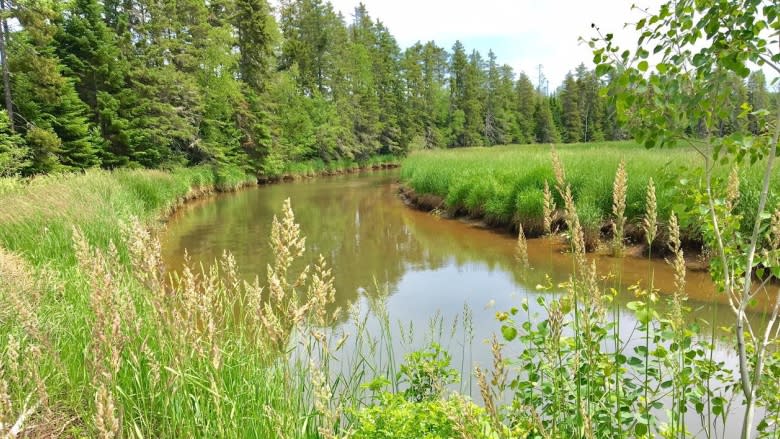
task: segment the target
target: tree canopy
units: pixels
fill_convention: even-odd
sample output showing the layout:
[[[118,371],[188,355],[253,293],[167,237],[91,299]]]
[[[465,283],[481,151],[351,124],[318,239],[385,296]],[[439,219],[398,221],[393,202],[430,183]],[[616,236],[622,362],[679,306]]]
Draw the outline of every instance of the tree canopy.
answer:
[[[581,65],[572,71],[559,89],[548,96],[535,89],[528,76],[499,61],[492,51],[485,55],[458,42],[449,51],[432,41],[401,48],[388,28],[361,4],[346,18],[328,2],[320,0],[282,0],[274,12],[266,0],[122,0],[16,0],[3,2],[0,52],[4,70],[7,122],[1,122],[2,174],[32,174],[99,166],[110,168],[122,166],[165,167],[203,163],[230,164],[263,174],[276,174],[287,164],[304,160],[362,159],[377,154],[404,154],[412,149],[542,142],[573,142],[623,138],[626,134],[616,125],[615,108],[599,93],[609,79]],[[746,82],[734,77],[732,94],[758,108],[769,101],[765,78],[758,72]],[[723,121],[722,130],[737,130],[738,104]],[[9,29],[7,20],[18,24]],[[749,128],[758,130],[757,120]]]

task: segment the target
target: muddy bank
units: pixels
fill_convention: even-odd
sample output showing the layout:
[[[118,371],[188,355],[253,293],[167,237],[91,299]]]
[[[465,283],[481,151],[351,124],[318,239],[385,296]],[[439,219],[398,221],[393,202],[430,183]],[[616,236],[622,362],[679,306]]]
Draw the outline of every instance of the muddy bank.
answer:
[[[430,212],[447,219],[466,219],[479,224],[483,227],[509,234],[517,234],[519,220],[515,218],[510,221],[505,221],[470,212],[463,207],[447,206],[443,197],[431,194],[420,194],[399,182],[397,189],[399,196],[407,206],[421,211]],[[669,255],[667,232],[664,227],[659,227],[658,236],[651,249],[644,241],[644,233],[641,227],[634,224],[625,224],[625,246],[624,257],[663,259]],[[597,228],[584,228],[587,252],[602,255],[609,255],[609,243],[612,238],[612,222],[605,222]],[[706,256],[702,253],[702,242],[688,240],[683,242],[687,269],[691,271],[706,271],[709,265]],[[542,219],[523,222],[525,236],[530,239],[544,238]],[[562,234],[567,229],[562,212],[558,211],[555,216],[553,223],[554,236],[552,238],[564,242]],[[568,248],[562,244],[559,249],[564,253]]]
[[[289,173],[278,176],[258,176],[258,184],[273,184],[282,182],[291,181],[327,176],[334,176],[352,174],[364,172],[369,172],[379,170],[394,169],[400,167],[400,163],[384,163],[378,164],[338,169],[333,169],[304,173]]]

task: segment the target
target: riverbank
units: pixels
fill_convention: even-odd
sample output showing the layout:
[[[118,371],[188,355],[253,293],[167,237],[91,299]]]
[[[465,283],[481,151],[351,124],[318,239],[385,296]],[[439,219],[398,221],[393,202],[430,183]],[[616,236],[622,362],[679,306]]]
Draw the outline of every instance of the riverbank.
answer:
[[[25,180],[5,179],[0,181],[0,203],[4,208],[0,215],[0,246],[9,251],[19,254],[36,266],[53,265],[59,268],[71,267],[76,263],[71,241],[73,227],[80,227],[88,239],[104,248],[111,242],[118,246],[122,242],[121,225],[134,217],[145,224],[154,219],[165,217],[183,203],[210,193],[233,191],[256,183],[255,177],[235,169],[197,167],[178,169],[170,172],[147,170],[88,171],[82,174],[48,175]]]
[[[198,268],[169,276],[161,264],[159,245],[148,229],[186,202],[217,192],[226,192],[257,184],[256,177],[236,170],[195,167],[167,172],[148,170],[89,171],[83,174],[51,175],[26,180],[0,179],[0,334],[0,384],[5,404],[0,432],[10,425],[27,437],[115,437],[132,436],[176,437],[231,436],[230,432],[253,432],[256,437],[273,437],[279,429],[297,432],[290,437],[313,437],[317,422],[295,427],[298,420],[314,416],[304,389],[309,381],[305,367],[265,348],[264,337],[254,336],[233,315],[237,299],[251,296],[241,286],[223,283],[226,265]]]
[[[544,186],[546,181],[556,207],[552,219],[552,230],[564,231],[565,225],[561,211],[565,202],[555,188],[555,179],[549,145],[513,145],[503,147],[426,151],[414,153],[402,162],[400,180],[404,187],[404,196],[412,204],[427,210],[435,209],[453,216],[466,216],[480,219],[490,226],[516,231],[520,223],[529,238],[544,235]],[[647,150],[631,142],[604,142],[597,144],[576,144],[556,146],[575,200],[589,250],[596,250],[612,239],[613,205],[613,185],[618,164],[624,160],[627,173],[625,244],[630,247],[642,247],[645,241],[641,223],[645,211],[646,191],[651,177],[656,189],[657,213],[659,221],[659,234],[653,245],[652,254],[662,256],[667,250],[666,223],[673,210],[681,220],[681,238],[686,249],[692,252],[700,252],[702,247],[702,218],[690,200],[700,191],[701,176],[693,171],[702,158],[692,149]],[[754,170],[756,165],[746,165],[739,170],[740,196],[734,206],[734,215],[740,215],[745,230],[752,225],[761,173]],[[730,169],[719,168],[714,172],[720,181],[727,180]],[[777,196],[773,195],[770,205],[777,205]],[[780,190],[777,177],[772,185]]]
[[[286,280],[276,285],[273,311],[262,307],[264,287],[229,281],[238,278],[230,255],[171,274],[162,263],[159,243],[150,229],[185,203],[218,192],[227,192],[258,184],[256,177],[234,169],[199,167],[169,171],[140,170],[90,171],[78,174],[52,175],[26,179],[0,179],[0,330],[0,384],[4,404],[0,427],[0,435],[10,426],[28,437],[118,437],[129,436],[178,437],[225,437],[240,432],[256,437],[268,437],[315,438],[322,421],[311,397],[315,388],[307,358],[285,351],[288,336],[310,347],[317,342],[302,325],[312,325],[328,304],[327,284],[313,284],[330,276],[321,270],[300,285],[309,294],[295,295]],[[284,256],[274,266],[278,273],[287,273],[303,242],[289,212],[283,211],[282,240],[273,250]],[[361,389],[340,393],[346,401],[362,401]],[[295,315],[276,314],[284,310]]]
[[[475,221],[480,227],[516,236],[518,232],[517,223],[511,222],[500,222],[487,220],[484,215],[474,215],[462,210],[448,208],[444,198],[430,194],[419,195],[412,189],[399,183],[397,190],[399,196],[407,207],[436,215],[449,220],[468,220],[472,225]],[[648,255],[648,248],[646,244],[636,242],[643,237],[633,227],[622,256],[639,260],[645,260],[650,256],[654,259],[664,259],[668,253],[668,249],[654,247],[652,254]],[[708,268],[708,261],[701,251],[701,247],[690,245],[686,248],[686,269],[692,272],[705,272]],[[550,246],[560,253],[568,253],[571,249],[566,242],[566,237],[564,231],[548,236],[544,235],[531,228],[532,232],[528,234],[529,243],[534,240],[546,239],[556,243]],[[589,238],[590,242],[589,248],[593,254],[606,256],[610,254],[608,242],[609,236],[600,234]],[[706,301],[715,300],[709,296],[715,292],[707,289],[706,294],[695,294],[698,300]],[[598,231],[607,230],[611,223],[605,223]],[[555,224],[559,229],[564,226],[562,218]],[[558,212],[555,217],[559,218],[562,214]]]
[[[390,169],[400,167],[400,161],[398,157],[391,155],[381,155],[358,161],[352,160],[334,160],[327,163],[319,159],[305,161],[286,165],[281,171],[262,174],[258,176],[258,183],[272,183],[324,176],[329,176],[349,174],[373,170]]]

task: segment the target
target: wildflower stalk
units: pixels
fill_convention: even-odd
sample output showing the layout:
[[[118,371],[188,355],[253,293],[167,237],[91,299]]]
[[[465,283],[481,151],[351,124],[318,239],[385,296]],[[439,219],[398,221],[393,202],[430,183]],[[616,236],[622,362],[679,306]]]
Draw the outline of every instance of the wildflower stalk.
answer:
[[[624,232],[626,220],[625,215],[628,178],[625,166],[625,161],[621,160],[617,170],[613,186],[613,201],[612,205],[613,221],[612,225],[613,231],[613,236],[612,251],[614,256],[622,256],[624,251]]]
[[[525,234],[521,222],[518,226],[518,235],[516,247],[516,258],[520,264],[522,268],[527,268],[529,264],[528,253],[528,246]]]

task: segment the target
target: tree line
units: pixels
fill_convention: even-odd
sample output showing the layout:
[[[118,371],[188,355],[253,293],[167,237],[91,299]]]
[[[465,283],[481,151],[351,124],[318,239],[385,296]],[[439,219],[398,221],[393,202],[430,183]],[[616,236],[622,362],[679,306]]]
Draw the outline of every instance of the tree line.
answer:
[[[382,22],[372,18],[362,3],[348,19],[323,0],[282,0],[275,12],[265,0],[0,0],[0,57],[5,110],[0,113],[0,175],[32,174],[97,167],[168,167],[204,163],[229,164],[267,175],[278,175],[288,163],[309,160],[363,159],[378,154],[403,154],[413,149],[508,144],[597,141],[626,138],[616,122],[615,109],[601,92],[608,80],[581,64],[550,97],[536,89],[527,75],[499,62],[492,50],[485,56],[456,42],[449,51],[433,42],[419,43],[403,50]],[[738,77],[731,83],[735,99],[769,100],[765,78],[758,71],[746,84]],[[723,131],[738,129],[741,100],[735,104],[733,120],[724,121]]]

